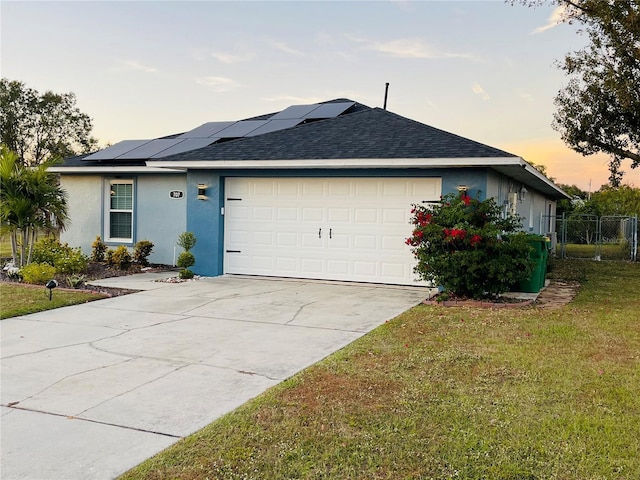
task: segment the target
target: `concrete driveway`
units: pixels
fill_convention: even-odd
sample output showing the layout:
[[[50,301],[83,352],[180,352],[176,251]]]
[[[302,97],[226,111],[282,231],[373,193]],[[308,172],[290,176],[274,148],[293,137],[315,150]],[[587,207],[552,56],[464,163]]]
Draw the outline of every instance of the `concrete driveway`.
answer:
[[[111,479],[308,366],[316,362],[426,298],[426,288],[227,276],[176,284],[156,282],[157,274],[143,274],[102,281],[106,285],[144,290],[143,292],[1,321],[1,479]]]

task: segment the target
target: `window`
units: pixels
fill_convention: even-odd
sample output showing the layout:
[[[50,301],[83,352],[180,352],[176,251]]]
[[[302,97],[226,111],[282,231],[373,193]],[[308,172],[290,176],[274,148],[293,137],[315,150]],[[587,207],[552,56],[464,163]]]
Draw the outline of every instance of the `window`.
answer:
[[[133,242],[133,180],[111,180],[109,184],[107,204],[108,206],[108,213],[105,217],[105,237],[109,240],[126,241]]]

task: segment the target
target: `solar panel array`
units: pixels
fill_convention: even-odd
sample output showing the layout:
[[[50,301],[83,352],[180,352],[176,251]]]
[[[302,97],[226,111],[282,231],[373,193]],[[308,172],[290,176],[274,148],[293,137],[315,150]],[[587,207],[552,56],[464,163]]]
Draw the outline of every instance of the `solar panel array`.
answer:
[[[337,102],[329,103],[291,106],[275,114],[267,120],[246,120],[227,122],[209,122],[170,139],[165,138],[149,140],[126,140],[83,158],[85,160],[135,160],[156,159],[205,147],[214,143],[221,139],[229,139],[250,137],[293,127],[306,121],[324,119],[337,117],[353,106],[356,102]]]

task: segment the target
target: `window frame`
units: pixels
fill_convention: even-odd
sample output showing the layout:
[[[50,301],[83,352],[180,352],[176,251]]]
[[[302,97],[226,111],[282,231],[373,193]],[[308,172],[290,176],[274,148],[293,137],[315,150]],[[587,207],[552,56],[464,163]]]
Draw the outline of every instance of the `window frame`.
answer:
[[[130,178],[126,179],[120,178],[110,178],[105,183],[104,215],[103,230],[103,236],[106,242],[133,244],[134,240],[135,212],[136,188],[134,179]],[[112,208],[111,199],[112,187],[117,184],[131,185],[131,209],[116,208]],[[130,231],[130,237],[116,237],[111,235],[111,219],[112,213],[129,213],[131,218]]]

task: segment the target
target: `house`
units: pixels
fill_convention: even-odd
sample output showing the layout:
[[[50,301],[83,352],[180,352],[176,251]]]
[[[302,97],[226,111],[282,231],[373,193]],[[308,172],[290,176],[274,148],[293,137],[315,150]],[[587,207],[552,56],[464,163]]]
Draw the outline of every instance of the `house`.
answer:
[[[140,240],[151,240],[155,246],[150,262],[172,264],[179,253],[175,244],[180,232],[191,231],[197,236],[195,273],[203,275],[242,274],[401,284],[414,284],[414,258],[404,241],[411,231],[409,221],[411,204],[438,202],[442,194],[463,190],[482,199],[493,197],[509,212],[523,216],[523,230],[544,234],[553,233],[556,200],[568,197],[559,187],[518,156],[352,100],[338,99],[316,104],[291,106],[282,111],[237,121],[212,121],[186,132],[149,140],[126,140],[92,154],[67,159],[56,169],[69,196],[70,227],[62,235],[62,240],[89,253],[97,235],[109,245],[133,245]]]

